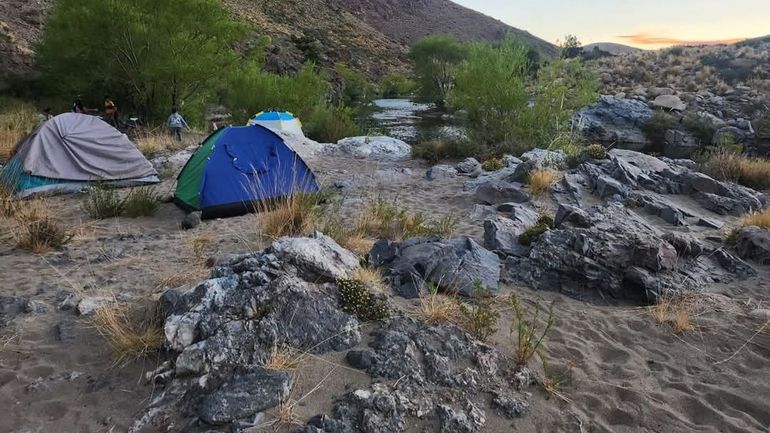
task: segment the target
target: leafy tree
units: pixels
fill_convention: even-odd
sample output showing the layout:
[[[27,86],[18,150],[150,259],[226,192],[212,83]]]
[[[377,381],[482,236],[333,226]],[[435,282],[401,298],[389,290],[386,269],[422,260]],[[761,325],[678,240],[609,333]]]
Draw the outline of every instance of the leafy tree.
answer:
[[[45,70],[44,81],[62,96],[80,93],[91,96],[109,94],[119,100],[122,106],[137,109],[144,115],[157,119],[165,115],[170,107],[187,102],[200,106],[212,84],[222,79],[228,69],[236,63],[238,57],[231,46],[244,34],[244,26],[232,20],[220,1],[214,0],[59,0],[53,8],[37,53],[39,61]]]
[[[377,95],[378,91],[377,87],[362,73],[353,69],[346,65],[340,63],[335,66],[335,70],[343,81],[344,85],[342,93],[342,101],[347,105],[369,101]]]
[[[560,44],[562,58],[573,58],[577,57],[581,55],[583,51],[582,44],[579,40],[576,35],[566,35],[564,42]]]
[[[410,54],[419,86],[419,96],[423,99],[443,106],[450,92],[454,86],[454,67],[464,60],[467,54],[466,48],[453,37],[449,36],[436,35],[423,38],[412,47]]]
[[[391,74],[382,78],[380,85],[381,94],[385,98],[396,98],[410,95],[416,89],[417,85],[415,82],[406,76],[398,74]]]
[[[498,46],[482,43],[472,44],[469,49],[468,59],[456,68],[455,76],[456,86],[450,97],[451,106],[467,110],[469,123],[475,139],[490,145],[511,141],[517,134],[518,117],[526,110],[528,98],[525,82],[529,69],[528,53],[525,47],[510,40],[505,40]]]

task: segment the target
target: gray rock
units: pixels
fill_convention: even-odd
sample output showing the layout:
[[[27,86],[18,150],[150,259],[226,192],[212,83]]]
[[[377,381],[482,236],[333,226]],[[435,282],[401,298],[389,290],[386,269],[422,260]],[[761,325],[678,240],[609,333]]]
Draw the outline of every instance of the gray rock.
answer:
[[[77,306],[77,314],[84,316],[89,316],[94,314],[97,310],[110,304],[114,302],[114,299],[109,297],[93,296],[95,297],[86,297],[80,300]]]
[[[469,238],[457,240],[444,241],[438,238],[418,238],[399,242],[391,242],[387,240],[381,240],[376,243],[370,253],[370,260],[374,266],[383,267],[393,286],[400,295],[409,298],[415,298],[427,292],[429,282],[435,283],[441,291],[472,297],[476,294],[476,282],[493,293],[499,291],[500,259],[493,253],[485,249]]]
[[[469,216],[470,219],[474,221],[483,220],[488,218],[492,216],[497,216],[497,211],[494,206],[489,206],[485,205],[475,204]]]
[[[766,320],[770,320],[770,309],[755,309],[749,312],[749,316],[758,319],[768,321]]]
[[[580,208],[566,204],[560,204],[555,215],[554,220],[555,226],[559,227],[564,224],[570,224],[579,227],[583,227],[585,228],[590,227],[591,222],[588,213]]]
[[[676,92],[672,89],[668,87],[658,87],[652,86],[647,89],[647,95],[652,98],[655,98],[662,95],[674,95]]]
[[[303,277],[310,281],[320,280],[335,280],[347,277],[350,272],[360,267],[359,259],[351,252],[341,247],[331,238],[320,233],[317,233],[311,237],[297,238],[281,238],[272,245],[271,251],[278,259],[295,266]]]
[[[689,158],[701,149],[700,143],[690,134],[686,132],[673,129],[668,129],[665,134],[664,153],[665,157],[682,159],[685,158]]]
[[[437,409],[440,423],[440,430],[438,431],[449,433],[473,433],[478,432],[481,426],[477,425],[473,421],[464,411],[460,410],[456,411],[450,407],[445,405],[439,405]]]
[[[536,148],[522,154],[521,159],[525,161],[533,161],[537,163],[539,168],[551,167],[557,169],[561,168],[564,164],[566,160],[566,154],[560,150],[554,151]]]
[[[653,112],[646,104],[637,100],[618,98],[611,96],[603,95],[597,103],[591,106],[581,109],[572,120],[572,126],[584,135],[589,142],[596,142],[607,145],[611,144],[617,147],[638,150],[643,149],[650,143],[642,129],[652,116]]]
[[[529,252],[529,247],[519,244],[518,239],[519,235],[528,227],[518,221],[501,217],[497,217],[493,219],[488,219],[484,221],[484,246],[489,249],[496,252],[501,255],[506,256],[510,255],[519,256],[526,256]]]
[[[458,172],[454,167],[447,165],[442,164],[434,166],[429,169],[426,174],[427,179],[432,180],[442,179],[453,178],[457,176]]]
[[[651,104],[655,107],[667,110],[683,111],[687,108],[687,104],[682,101],[678,96],[674,95],[660,95],[653,100]]]
[[[7,326],[18,316],[23,314],[27,314],[34,311],[33,305],[29,299],[25,297],[5,296],[0,296],[0,329]]]
[[[343,153],[358,158],[364,158],[373,160],[388,161],[394,161],[408,159],[411,153],[411,146],[403,141],[394,138],[382,136],[362,136],[346,138],[338,141],[338,150]]]
[[[739,229],[736,238],[736,248],[739,256],[744,259],[752,260],[765,265],[770,264],[770,229],[762,228],[754,226],[750,226]]]
[[[235,375],[218,389],[204,398],[198,409],[198,415],[202,421],[214,425],[223,425],[238,420],[252,418],[258,413],[277,406],[287,397],[290,391],[291,380],[288,373],[260,368],[254,368],[247,373]]]
[[[493,205],[506,202],[523,203],[530,200],[529,194],[523,189],[522,184],[516,183],[512,183],[501,181],[490,181],[480,185],[477,189],[475,196],[477,201],[483,204]]]
[[[455,167],[458,173],[466,175],[480,174],[481,170],[481,163],[477,160],[475,158],[469,157],[457,164]]]
[[[538,289],[557,290],[580,299],[622,299],[645,303],[653,302],[664,293],[700,290],[717,281],[729,281],[747,276],[751,273],[750,266],[720,250],[707,254],[692,246],[683,248],[684,242],[675,239],[680,251],[665,238],[663,233],[633,213],[618,205],[591,208],[588,213],[589,227],[569,227],[562,225],[541,235],[533,245],[529,255],[523,258],[512,256],[508,257],[505,265],[504,280]]]
[[[749,135],[747,132],[739,128],[731,126],[726,126],[718,129],[715,133],[712,139],[713,143],[718,145],[729,144],[745,144]]]
[[[492,407],[498,411],[501,415],[511,419],[518,418],[526,414],[529,410],[529,404],[526,400],[502,394],[497,394],[492,401]]]
[[[197,227],[201,222],[201,217],[202,213],[200,211],[196,211],[187,214],[182,221],[181,224],[182,229],[189,230]]]

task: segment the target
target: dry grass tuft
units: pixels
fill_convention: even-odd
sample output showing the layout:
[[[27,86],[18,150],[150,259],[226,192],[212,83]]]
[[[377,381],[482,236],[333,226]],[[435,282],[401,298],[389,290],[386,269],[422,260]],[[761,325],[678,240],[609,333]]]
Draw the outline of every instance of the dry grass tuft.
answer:
[[[17,143],[27,135],[33,131],[37,125],[38,119],[34,107],[24,104],[16,102],[3,100],[0,105],[7,107],[0,115],[0,163],[10,159],[10,155]]]
[[[657,303],[649,308],[650,313],[656,322],[660,324],[668,324],[678,333],[689,333],[695,330],[694,320],[695,310],[695,300],[693,296],[664,296]]]
[[[104,337],[116,357],[115,365],[124,365],[138,359],[143,358],[159,350],[162,346],[164,337],[158,312],[153,308],[144,308],[139,306],[122,303],[116,303],[101,308],[96,311],[92,322],[97,332]]]
[[[168,288],[176,288],[190,285],[198,282],[205,278],[207,271],[203,263],[196,263],[191,265],[185,266],[184,270],[175,272],[165,275],[157,280],[156,289]]]
[[[538,170],[532,170],[529,175],[529,189],[531,194],[535,196],[539,196],[548,191],[548,190],[554,183],[556,181],[558,172],[550,169],[540,169]]]
[[[348,279],[359,281],[368,288],[375,291],[383,291],[387,286],[381,271],[377,268],[361,267],[349,273]]]
[[[375,242],[375,240],[360,233],[352,233],[340,240],[342,246],[352,252],[360,256],[366,256],[371,250]]]
[[[69,231],[57,220],[50,215],[48,205],[42,200],[23,201],[23,205],[19,203],[13,213],[13,219],[9,225],[10,232],[18,248],[38,254],[44,254],[50,250],[60,248],[70,240],[74,234]]]
[[[149,158],[167,151],[176,151],[184,149],[186,147],[184,142],[178,141],[168,134],[156,132],[139,137],[136,141],[137,147],[143,155]]]
[[[745,156],[738,153],[723,150],[706,155],[700,162],[700,166],[704,173],[708,174],[715,178],[733,182],[756,189],[761,190],[770,188],[770,160],[763,158]]]
[[[763,228],[770,228],[770,209],[766,209],[759,212],[752,213],[745,216],[740,220],[739,225],[741,227],[755,226]]]
[[[428,295],[421,297],[420,302],[419,313],[425,321],[432,325],[437,325],[449,323],[454,321],[458,318],[459,312],[459,305],[456,299],[450,296],[438,294],[437,285],[431,283]]]
[[[451,215],[435,220],[428,220],[421,212],[414,213],[400,208],[394,203],[389,203],[381,199],[377,199],[369,202],[359,217],[355,231],[363,236],[382,238],[393,240],[401,240],[421,236],[437,235],[443,237],[449,237],[457,229],[458,220]]]
[[[270,353],[263,362],[264,367],[271,370],[291,372],[301,369],[305,362],[305,354],[299,350],[286,346],[279,347],[278,345],[274,345]]]
[[[291,236],[306,235],[315,230],[319,215],[317,207],[320,199],[319,194],[307,193],[295,193],[295,194],[266,203],[259,202],[256,206],[258,225],[258,233],[261,237],[274,240],[284,236]]]

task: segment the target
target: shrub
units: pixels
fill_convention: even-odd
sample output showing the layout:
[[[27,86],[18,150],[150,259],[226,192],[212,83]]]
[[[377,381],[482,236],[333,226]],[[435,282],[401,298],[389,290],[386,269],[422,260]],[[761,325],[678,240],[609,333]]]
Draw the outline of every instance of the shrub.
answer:
[[[42,200],[25,202],[17,208],[13,216],[15,224],[13,229],[17,247],[38,254],[43,254],[52,249],[59,249],[72,238],[73,234],[68,232],[61,223],[49,215],[47,205]]]
[[[477,339],[481,341],[485,341],[497,331],[497,324],[500,314],[494,307],[494,303],[490,292],[481,286],[481,282],[477,280],[474,283],[475,289],[478,296],[474,305],[460,304],[459,311],[461,318],[461,324],[465,330]]]
[[[392,98],[405,97],[411,95],[417,87],[417,84],[412,80],[404,75],[396,74],[391,74],[384,76],[380,83],[380,89],[381,93],[384,98]]]
[[[146,216],[152,216],[157,212],[159,205],[159,196],[153,187],[140,187],[130,191],[124,200],[122,208],[123,212],[127,217],[134,218]]]
[[[658,323],[663,324],[668,323],[676,332],[683,333],[687,333],[694,330],[693,318],[695,305],[693,297],[689,296],[681,296],[677,297],[669,296],[665,296],[660,298],[656,304],[650,307],[650,312],[652,316]]]
[[[357,280],[345,279],[341,279],[337,281],[339,300],[339,304],[342,310],[350,314],[354,314],[362,321],[367,322],[383,320],[389,317],[389,312],[386,302],[384,298],[373,293],[369,290],[364,282]]]
[[[551,301],[546,309],[541,306],[539,302],[535,304],[535,310],[529,316],[516,295],[512,295],[510,301],[514,316],[510,326],[510,334],[515,337],[514,345],[515,343],[516,368],[520,368],[526,365],[538,353],[541,346],[555,322],[555,301]],[[544,324],[538,323],[543,312],[547,312]]]
[[[648,121],[643,125],[642,129],[648,139],[651,143],[653,148],[657,151],[662,151],[665,141],[665,134],[667,130],[673,128],[675,121],[672,115],[660,110],[656,110]]]
[[[583,154],[587,155],[591,158],[598,160],[604,159],[608,158],[608,152],[607,148],[600,144],[592,144],[585,147]]]
[[[535,196],[539,196],[548,191],[548,190],[556,180],[557,172],[550,169],[538,169],[530,171],[529,175],[529,192]]]
[[[505,164],[501,158],[493,158],[485,160],[482,164],[482,169],[485,171],[497,171],[505,167]]]
[[[454,85],[455,77],[455,67],[467,57],[467,48],[451,36],[435,35],[425,37],[416,43],[412,48],[409,55],[413,63],[413,67],[418,84],[418,93],[421,99],[441,106],[444,105],[450,92]]]
[[[538,219],[535,225],[524,230],[518,237],[518,242],[522,245],[529,246],[545,232],[554,227],[554,222],[553,218],[543,213]]]
[[[418,143],[412,147],[412,158],[424,159],[429,163],[434,164],[445,159],[458,159],[467,157],[477,155],[479,148],[467,142],[444,140],[446,139],[434,139],[425,141]]]
[[[356,228],[356,232],[363,234],[385,239],[398,240],[422,236],[436,235],[444,237],[450,236],[456,229],[459,220],[452,216],[446,216],[436,220],[429,220],[421,213],[414,213],[399,208],[393,203],[388,203],[381,199],[377,199],[369,202],[360,216]]]
[[[458,311],[458,303],[453,297],[438,294],[438,285],[431,281],[428,284],[428,294],[420,298],[420,307],[419,312],[426,322],[432,325],[438,325],[448,323],[456,319]]]
[[[318,193],[299,193],[297,193],[268,202],[260,202],[256,206],[259,234],[270,239],[275,239],[285,236],[294,236],[308,234],[314,230],[319,217],[319,205],[321,197]]]
[[[342,91],[342,99],[345,105],[351,105],[357,103],[367,102],[374,98],[378,92],[377,87],[362,73],[351,68],[344,64],[336,64],[335,70],[342,80],[344,84]]]
[[[120,196],[117,190],[99,182],[98,182],[88,188],[87,196],[83,204],[83,209],[91,218],[98,219],[105,219],[120,216],[124,208],[124,201]]]
[[[682,122],[685,128],[704,146],[712,145],[714,135],[717,129],[708,119],[699,116],[695,114],[688,114],[683,118]]]
[[[698,158],[700,169],[705,173],[717,179],[734,182],[752,188],[760,190],[770,188],[770,160],[758,157],[751,157],[734,153],[723,149],[708,153],[702,155]]]
[[[342,106],[327,106],[323,105],[317,107],[306,122],[304,128],[307,136],[317,141],[325,143],[335,143],[343,138],[359,135],[360,131],[358,127],[353,120],[353,109]]]
[[[157,352],[162,347],[164,336],[159,312],[153,307],[143,308],[121,303],[116,303],[97,309],[93,319],[93,325],[100,335],[105,338],[116,357],[116,364],[124,365],[128,363],[145,357],[152,353]]]

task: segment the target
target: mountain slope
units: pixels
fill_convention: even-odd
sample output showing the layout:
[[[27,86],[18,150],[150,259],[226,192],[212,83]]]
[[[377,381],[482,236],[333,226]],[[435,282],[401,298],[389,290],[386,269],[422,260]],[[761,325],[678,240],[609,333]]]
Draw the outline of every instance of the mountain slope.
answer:
[[[594,43],[586,45],[583,48],[585,52],[591,51],[595,48],[613,55],[627,54],[632,53],[636,53],[642,51],[642,50],[638,48],[616,43],[606,42],[602,42],[598,43]]]

